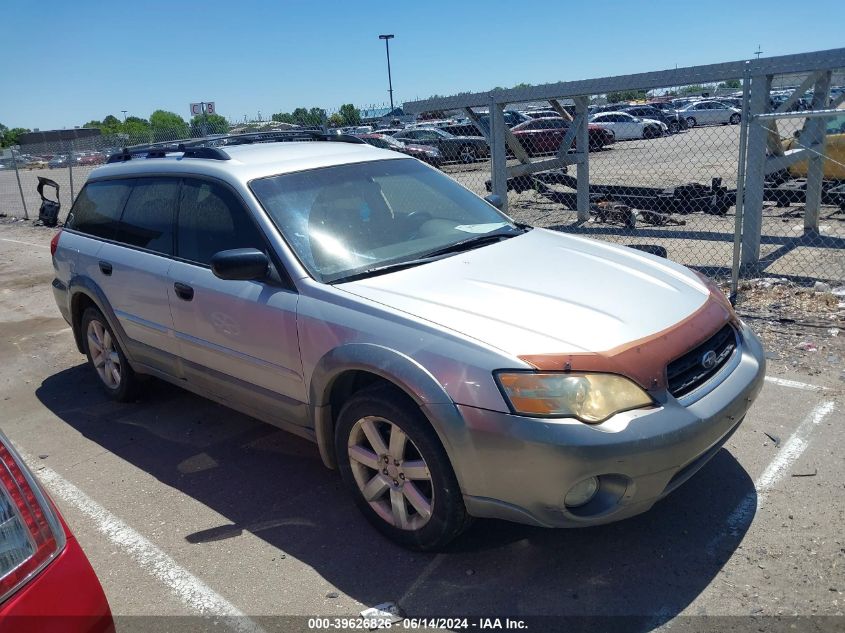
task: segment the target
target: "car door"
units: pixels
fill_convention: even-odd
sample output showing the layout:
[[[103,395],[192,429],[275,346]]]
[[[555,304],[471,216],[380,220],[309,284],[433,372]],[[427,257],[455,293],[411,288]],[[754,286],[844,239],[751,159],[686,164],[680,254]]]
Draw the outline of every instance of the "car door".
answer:
[[[714,108],[714,104],[710,102],[703,102],[697,106],[698,108],[697,112],[700,114],[696,117],[700,124],[712,124],[717,122],[718,112]]]
[[[239,248],[258,248],[274,258],[265,238],[242,199],[233,189],[220,181],[186,177],[182,183],[176,222],[176,254],[169,276],[169,295],[175,333],[187,381],[260,417],[279,418],[302,425],[306,423],[305,404],[307,400],[300,357],[296,324],[297,293],[276,260],[276,275],[260,280],[224,280],[215,276],[210,267],[212,256],[220,251]]]
[[[179,178],[157,177],[143,177],[118,181],[131,186],[111,242],[105,242],[97,254],[97,266],[94,273],[128,339],[129,354],[137,360],[171,374],[177,373],[173,352],[173,325],[168,296],[168,273],[173,252],[173,228],[179,184]]]
[[[630,139],[634,139],[642,137],[643,124],[634,117],[627,114],[618,114],[613,116],[615,116],[619,126],[622,131],[623,138]]]

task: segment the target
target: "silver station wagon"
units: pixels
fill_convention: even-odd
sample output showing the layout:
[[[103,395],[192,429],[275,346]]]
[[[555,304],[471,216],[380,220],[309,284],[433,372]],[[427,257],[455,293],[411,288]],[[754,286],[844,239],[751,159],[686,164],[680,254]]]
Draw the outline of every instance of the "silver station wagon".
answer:
[[[581,527],[614,521],[644,512],[698,471],[736,430],[762,385],[765,358],[758,340],[712,283],[678,264],[627,248],[519,224],[439,171],[415,159],[344,138],[315,136],[313,140],[233,139],[224,147],[171,148],[120,154],[93,171],[52,244],[55,300],[106,392],[119,401],[135,397],[140,373],[155,376],[316,442],[325,466],[338,470],[363,514],[386,536],[406,546],[428,551],[444,547],[476,517],[491,517],[547,527]]]

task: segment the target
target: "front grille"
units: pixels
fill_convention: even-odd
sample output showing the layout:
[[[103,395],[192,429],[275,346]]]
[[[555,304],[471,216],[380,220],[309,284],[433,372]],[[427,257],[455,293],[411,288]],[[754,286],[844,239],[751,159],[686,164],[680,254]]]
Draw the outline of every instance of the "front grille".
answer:
[[[679,358],[671,362],[667,368],[668,390],[674,397],[679,397],[691,392],[700,386],[716,373],[731,358],[737,347],[737,334],[731,325],[726,325],[713,336]],[[704,358],[712,351],[716,358],[710,355],[711,367],[705,367]]]

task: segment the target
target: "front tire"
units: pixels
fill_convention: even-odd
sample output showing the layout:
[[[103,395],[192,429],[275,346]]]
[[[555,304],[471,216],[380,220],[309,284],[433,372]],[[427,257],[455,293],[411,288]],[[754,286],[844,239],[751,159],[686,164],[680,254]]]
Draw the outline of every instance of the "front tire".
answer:
[[[125,402],[133,400],[137,396],[138,386],[138,378],[129,364],[113,332],[101,312],[93,307],[88,307],[83,314],[81,324],[84,339],[84,349],[89,363],[97,375],[101,386],[107,395],[116,401]]]
[[[373,526],[390,539],[408,548],[424,551],[440,550],[459,535],[469,523],[461,492],[449,460],[436,434],[417,406],[394,388],[378,386],[358,392],[343,406],[338,417],[335,438],[336,454],[341,477],[352,494],[356,504]]]
[[[643,133],[643,139],[653,139],[659,136],[659,130],[654,126],[645,126]]]
[[[693,117],[687,117],[686,122],[687,120],[688,128],[694,128],[697,124],[696,119]]]
[[[670,134],[676,134],[680,132],[680,124],[676,121],[671,121],[669,124],[669,130]]]
[[[735,113],[731,115],[729,120],[730,124],[735,125],[740,123],[741,117],[740,115]]]

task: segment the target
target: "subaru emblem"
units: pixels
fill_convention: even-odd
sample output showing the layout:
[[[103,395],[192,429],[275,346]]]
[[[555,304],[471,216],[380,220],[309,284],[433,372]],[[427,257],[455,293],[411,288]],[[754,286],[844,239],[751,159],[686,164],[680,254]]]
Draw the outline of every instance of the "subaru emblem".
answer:
[[[703,354],[701,360],[701,364],[704,369],[712,369],[716,364],[717,356],[714,350],[710,350]]]

